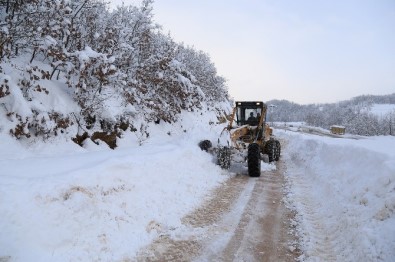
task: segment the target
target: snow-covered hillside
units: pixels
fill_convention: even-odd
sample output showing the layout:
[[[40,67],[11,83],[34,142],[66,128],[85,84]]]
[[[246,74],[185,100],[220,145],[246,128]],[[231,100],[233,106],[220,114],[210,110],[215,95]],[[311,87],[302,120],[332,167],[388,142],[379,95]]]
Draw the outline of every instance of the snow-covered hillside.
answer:
[[[395,94],[390,94],[380,96],[366,95],[355,97],[349,100],[328,104],[320,104],[300,105],[284,100],[276,100],[268,101],[267,104],[271,106],[268,116],[268,121],[273,122],[281,122],[285,123],[294,122],[304,122],[311,126],[328,129],[333,125],[340,125],[346,127],[346,132],[351,134],[368,136],[385,135],[395,135]]]
[[[174,42],[168,34],[162,33],[161,28],[153,19],[153,0],[142,0],[138,6],[123,5],[110,11],[105,2],[96,0],[56,1],[36,0],[38,1],[24,1],[12,4],[8,1],[0,3],[0,133],[10,134],[17,139],[32,140],[36,138],[46,139],[61,135],[81,145],[87,139],[104,141],[112,148],[116,147],[116,137],[120,137],[124,131],[138,132],[142,135],[149,135],[145,130],[151,123],[163,121],[169,123],[179,122],[181,113],[185,111],[191,112],[209,107],[217,111],[219,116],[228,111],[230,106],[225,79],[217,74],[216,68],[206,53]]]
[[[214,188],[234,175],[222,170],[215,164],[211,155],[200,150],[196,143],[206,138],[214,142],[224,125],[207,125],[217,116],[213,113],[197,119],[199,112],[183,114],[183,121],[175,125],[166,124],[152,125],[149,130],[152,135],[144,141],[133,133],[129,133],[119,140],[119,148],[111,150],[104,144],[86,143],[84,149],[71,142],[58,139],[49,143],[21,144],[2,133],[0,143],[0,214],[0,260],[11,261],[81,261],[104,260],[109,261],[132,260],[138,251],[163,233],[191,234],[181,223],[181,218],[199,206]],[[395,139],[391,137],[377,137],[357,139],[339,139],[275,130],[284,144],[283,159],[287,167],[287,203],[298,212],[296,222],[303,252],[303,259],[307,261],[391,261],[395,254]]]

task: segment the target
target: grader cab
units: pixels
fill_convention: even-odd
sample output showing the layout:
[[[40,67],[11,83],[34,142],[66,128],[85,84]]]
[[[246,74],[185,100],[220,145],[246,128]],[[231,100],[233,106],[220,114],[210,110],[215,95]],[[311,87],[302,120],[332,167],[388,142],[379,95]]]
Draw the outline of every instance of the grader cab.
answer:
[[[251,143],[258,143],[262,147],[264,146],[264,142],[271,139],[270,138],[272,134],[272,129],[266,123],[266,118],[267,106],[262,102],[236,102],[236,105],[233,110],[227,129],[230,133],[232,142],[235,147],[245,146]]]

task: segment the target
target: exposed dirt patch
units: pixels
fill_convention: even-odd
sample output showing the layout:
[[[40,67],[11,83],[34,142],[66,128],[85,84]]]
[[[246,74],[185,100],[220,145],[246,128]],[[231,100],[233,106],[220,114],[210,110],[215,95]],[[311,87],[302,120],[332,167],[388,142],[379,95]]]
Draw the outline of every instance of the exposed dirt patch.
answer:
[[[228,180],[215,190],[214,191],[210,199],[205,202],[202,206],[198,208],[193,212],[182,219],[183,224],[188,225],[195,227],[202,227],[209,226],[216,222],[227,212],[231,209],[236,200],[239,196],[248,180],[248,177],[244,175],[236,175]]]
[[[93,193],[88,190],[85,188],[78,186],[72,186],[68,191],[63,194],[63,200],[65,200],[65,201],[70,199],[72,195],[78,192],[90,197],[91,198],[93,197]]]
[[[154,262],[181,261],[189,261],[195,256],[199,253],[200,247],[200,243],[196,240],[174,240],[167,236],[162,236],[153,242],[148,250],[142,252],[137,259],[137,261],[146,262]]]

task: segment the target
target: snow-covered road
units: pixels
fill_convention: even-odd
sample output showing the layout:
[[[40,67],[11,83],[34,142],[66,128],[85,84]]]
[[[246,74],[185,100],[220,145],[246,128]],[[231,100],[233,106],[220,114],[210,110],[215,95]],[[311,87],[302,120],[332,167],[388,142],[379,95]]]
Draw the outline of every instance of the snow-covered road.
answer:
[[[268,165],[260,178],[249,178],[246,169],[239,166],[233,166],[230,170],[244,170],[238,174],[230,176],[228,180],[214,190],[202,205],[191,213],[182,218],[183,225],[182,229],[174,228],[172,232],[165,232],[149,246],[140,251],[138,261],[295,261],[299,254],[295,234],[289,234],[293,227],[291,220],[293,216],[291,210],[287,210],[283,201],[284,165],[281,160],[277,165],[278,170]]]
[[[270,255],[288,259],[301,254],[300,259],[307,261],[392,261],[395,256],[395,137],[374,137],[357,140],[332,138],[277,130],[276,134],[284,143],[282,165],[275,171],[265,171],[259,179],[252,179],[243,174],[243,167],[238,167],[229,173],[218,168],[210,155],[202,151],[196,145],[201,137],[197,127],[194,132],[171,136],[167,135],[147,141],[141,146],[125,142],[128,138],[124,138],[124,145],[114,151],[91,145],[84,149],[73,145],[59,143],[44,151],[42,146],[32,150],[20,146],[14,141],[2,135],[0,157],[0,261],[93,261],[97,260],[116,261],[173,256],[165,251],[179,248],[180,252],[201,261],[208,259],[244,259],[255,261]],[[284,249],[270,253],[272,243],[279,243]],[[286,231],[293,231],[299,239],[282,237]],[[281,233],[268,241],[267,234],[274,236],[276,231]],[[270,180],[283,176],[284,180]],[[284,202],[289,210],[282,207]]]

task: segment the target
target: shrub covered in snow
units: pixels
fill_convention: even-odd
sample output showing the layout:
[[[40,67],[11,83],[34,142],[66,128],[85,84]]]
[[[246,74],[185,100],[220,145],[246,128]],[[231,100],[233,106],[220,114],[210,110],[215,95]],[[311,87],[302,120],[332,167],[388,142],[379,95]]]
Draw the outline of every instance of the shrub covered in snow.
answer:
[[[123,129],[143,133],[148,123],[164,121],[172,124],[177,121],[182,111],[194,111],[208,106],[212,109],[221,112],[229,110],[228,95],[224,78],[220,77],[207,54],[174,42],[170,37],[162,33],[159,26],[153,22],[152,0],[143,0],[140,6],[122,6],[110,12],[104,2],[96,0],[59,1],[35,0],[36,1],[0,2],[0,103],[2,130],[8,132],[16,138],[49,137],[64,133],[78,141],[83,137],[108,137],[119,136]]]

